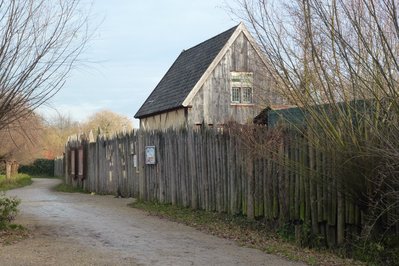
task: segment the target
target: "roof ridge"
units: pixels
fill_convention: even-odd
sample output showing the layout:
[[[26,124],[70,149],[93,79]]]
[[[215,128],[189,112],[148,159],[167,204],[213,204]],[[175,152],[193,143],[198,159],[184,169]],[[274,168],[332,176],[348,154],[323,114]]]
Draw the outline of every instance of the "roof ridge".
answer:
[[[225,34],[230,31],[234,31],[240,24],[237,25],[229,29],[210,38],[187,49],[183,49],[182,53],[185,52],[186,52],[199,46],[220,36],[224,34]]]

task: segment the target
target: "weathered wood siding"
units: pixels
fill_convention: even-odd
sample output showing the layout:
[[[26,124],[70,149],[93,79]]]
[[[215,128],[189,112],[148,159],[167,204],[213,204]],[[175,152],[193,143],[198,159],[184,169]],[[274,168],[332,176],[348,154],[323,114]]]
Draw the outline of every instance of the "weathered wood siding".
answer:
[[[180,108],[182,109],[179,109],[163,113],[140,119],[140,128],[146,130],[155,130],[171,128],[179,128],[185,125],[186,120],[184,108]]]
[[[223,124],[229,121],[235,121],[242,124],[250,122],[264,108],[271,103],[276,104],[282,103],[281,99],[273,89],[273,85],[268,75],[263,62],[245,35],[242,32],[237,38],[208,78],[193,99],[190,105],[188,116],[188,124],[193,125],[203,123],[207,125],[214,124],[212,125]],[[253,104],[236,104],[231,102],[231,72],[253,72]]]

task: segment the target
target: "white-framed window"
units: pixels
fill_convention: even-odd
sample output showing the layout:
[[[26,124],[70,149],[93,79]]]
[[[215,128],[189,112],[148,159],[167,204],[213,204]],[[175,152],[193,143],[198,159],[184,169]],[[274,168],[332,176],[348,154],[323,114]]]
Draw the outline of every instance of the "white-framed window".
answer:
[[[239,87],[232,87],[231,92],[231,101],[234,103],[240,103],[241,101],[241,88]]]
[[[235,104],[252,104],[253,102],[253,73],[251,72],[231,72],[231,102]]]
[[[252,103],[252,87],[242,87],[242,103]]]

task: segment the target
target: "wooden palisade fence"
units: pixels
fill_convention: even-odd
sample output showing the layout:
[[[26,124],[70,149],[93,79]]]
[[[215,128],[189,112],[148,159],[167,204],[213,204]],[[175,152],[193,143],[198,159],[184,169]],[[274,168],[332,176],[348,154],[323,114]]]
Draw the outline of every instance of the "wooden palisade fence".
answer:
[[[64,176],[64,158],[63,156],[59,156],[54,159],[54,176],[56,177],[60,177]]]
[[[264,218],[278,225],[291,224],[295,229],[295,233],[298,239],[309,232],[322,237],[329,246],[339,244],[352,235],[360,233],[364,222],[364,215],[359,202],[336,188],[343,185],[334,178],[334,159],[311,148],[299,134],[284,133],[276,147],[263,152],[263,156],[250,152],[243,139],[227,130],[207,129],[196,130],[190,129],[147,132],[139,130],[112,138],[98,137],[96,141],[89,142],[85,137],[69,141],[67,145],[65,169],[67,183],[82,187],[91,192],[118,194],[127,197],[133,197],[148,201],[156,201],[204,210],[246,215],[250,218]],[[145,146],[155,146],[155,164],[146,164]],[[265,131],[265,127],[257,130]]]

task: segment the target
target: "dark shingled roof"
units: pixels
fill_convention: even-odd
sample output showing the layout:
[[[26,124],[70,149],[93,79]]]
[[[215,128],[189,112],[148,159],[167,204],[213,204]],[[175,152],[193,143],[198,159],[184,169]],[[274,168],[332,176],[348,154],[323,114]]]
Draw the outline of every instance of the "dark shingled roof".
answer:
[[[135,118],[139,118],[148,116],[181,107],[183,102],[195,85],[199,80],[229,39],[237,27],[236,26],[228,30],[181,53],[162,79],[135,115]]]

